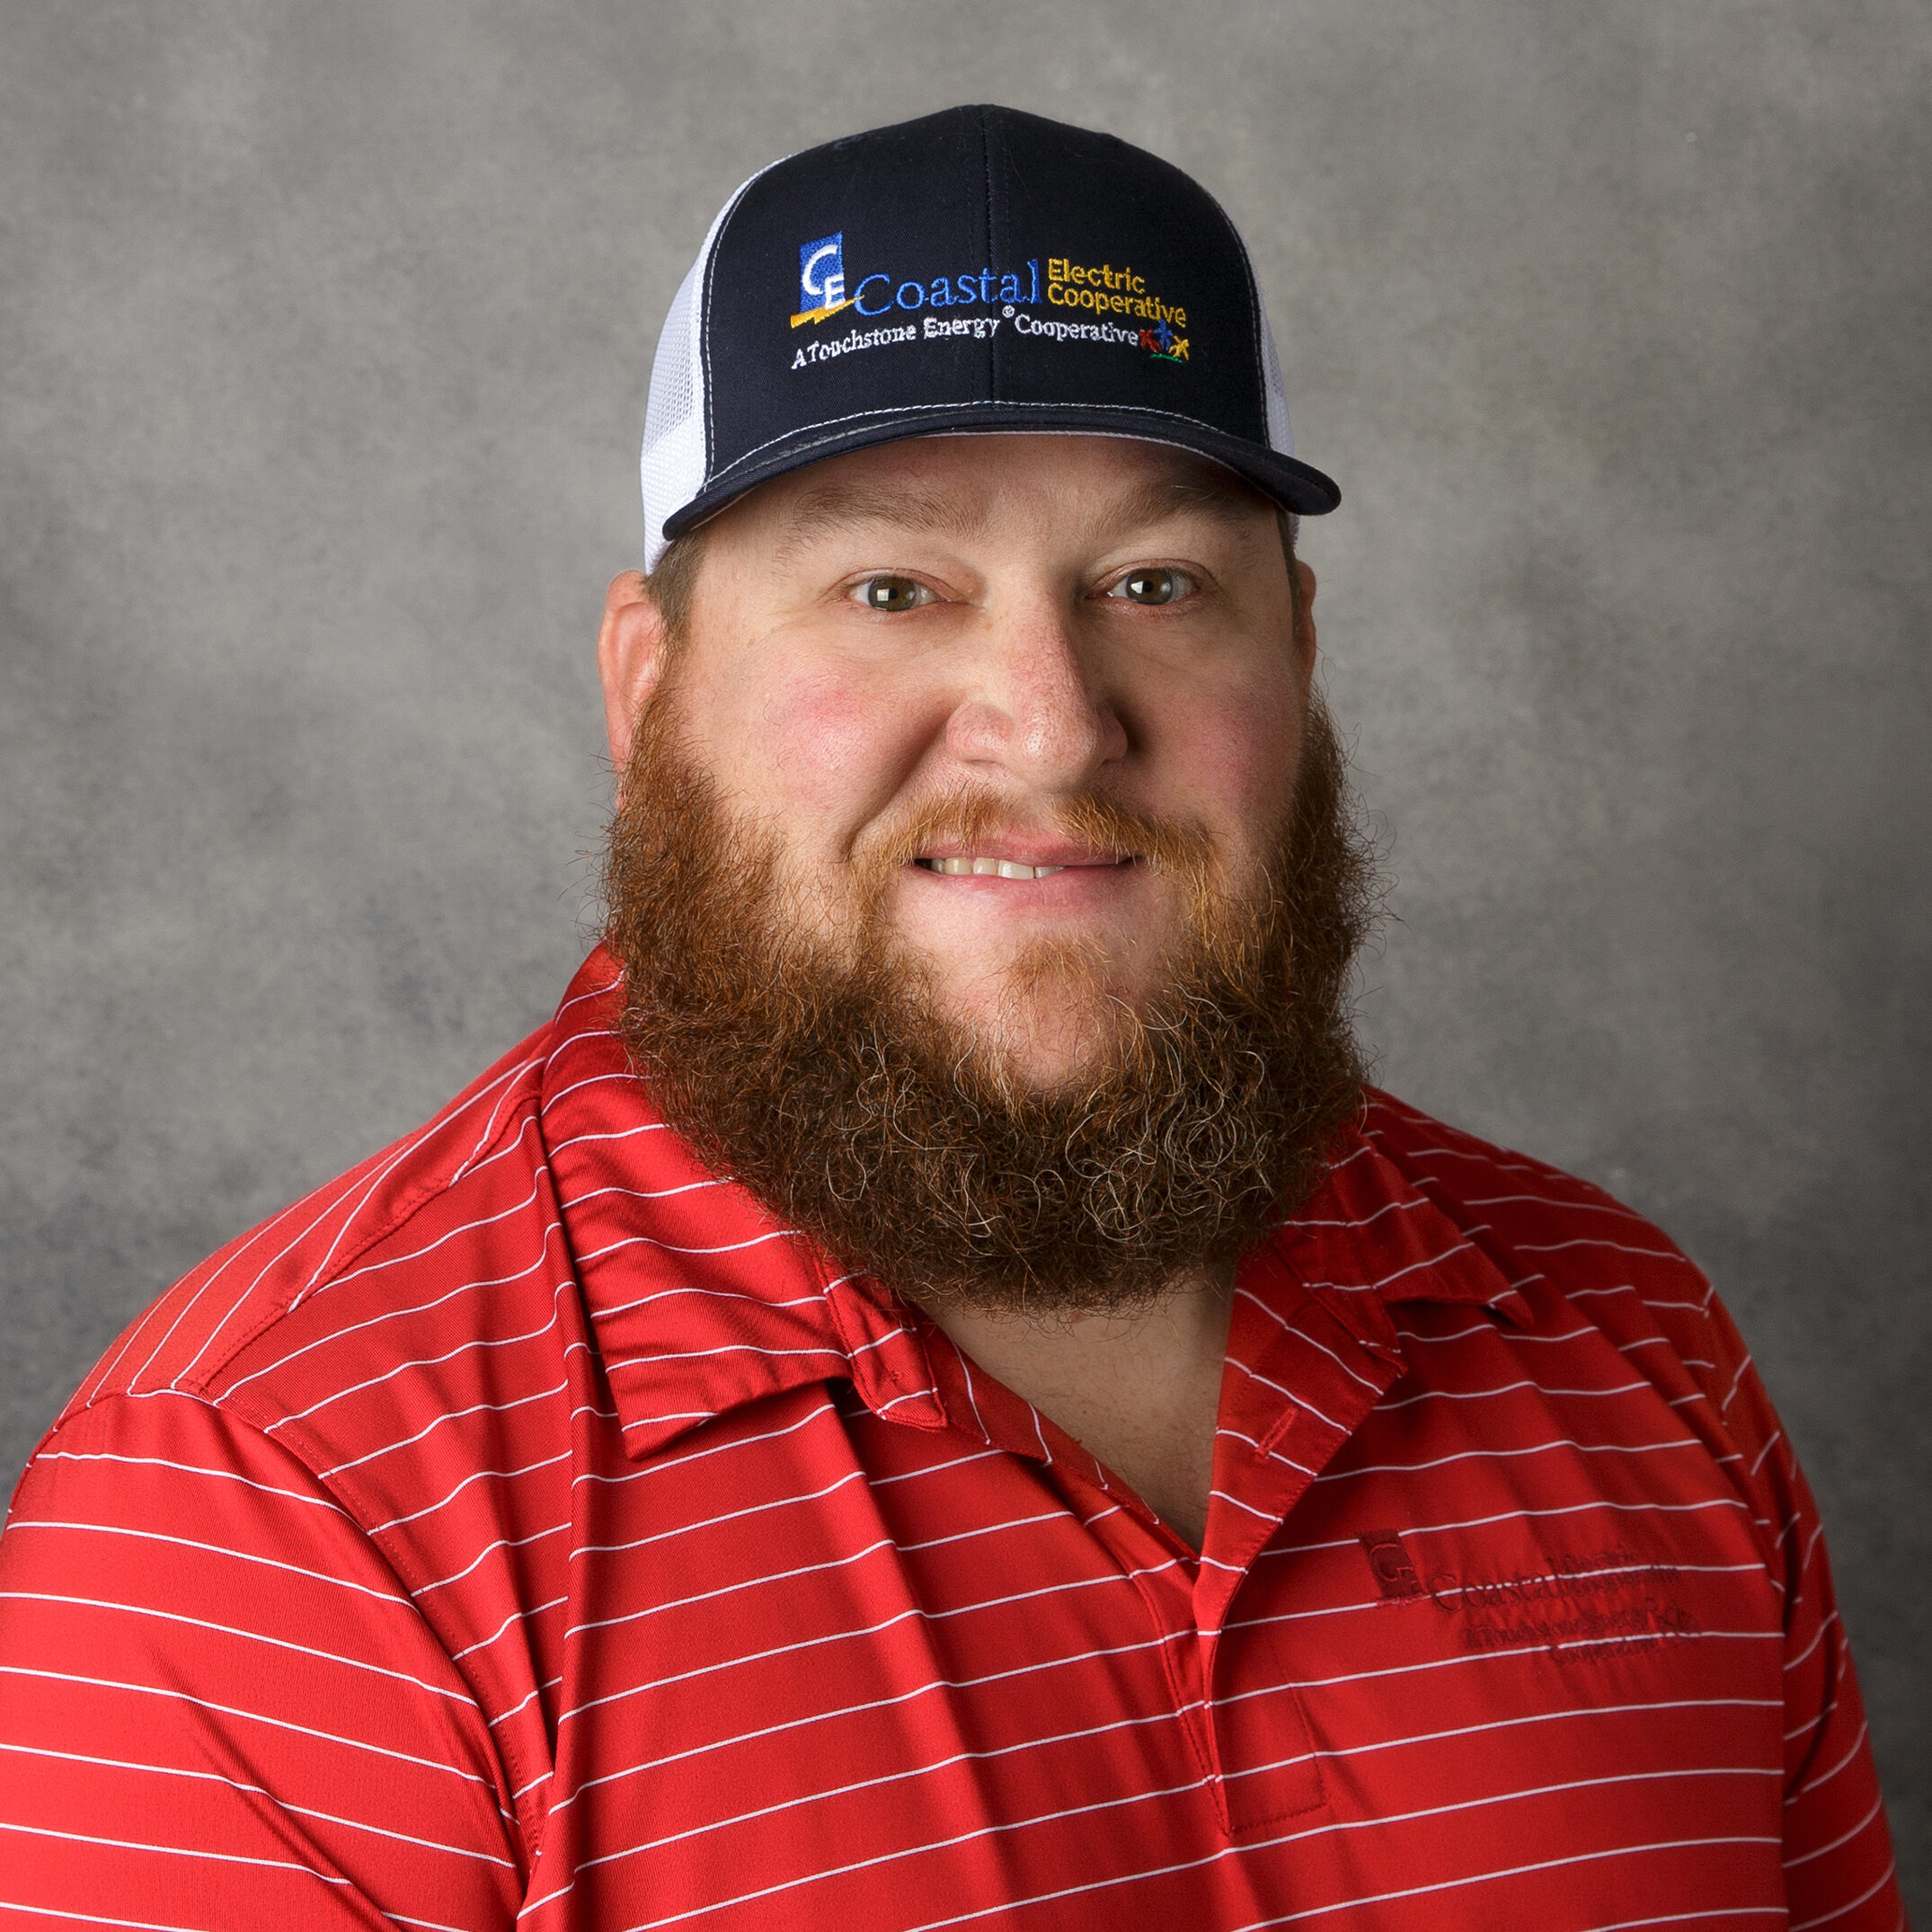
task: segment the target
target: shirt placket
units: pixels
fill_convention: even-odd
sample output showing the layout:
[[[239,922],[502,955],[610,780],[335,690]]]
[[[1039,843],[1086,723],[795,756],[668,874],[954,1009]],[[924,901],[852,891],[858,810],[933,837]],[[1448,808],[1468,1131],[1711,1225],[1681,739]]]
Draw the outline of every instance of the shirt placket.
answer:
[[[1255,1561],[1296,1505],[1405,1366],[1390,1324],[1373,1297],[1345,1311],[1295,1283],[1272,1252],[1245,1268],[1224,1381],[1204,1546],[1198,1557],[1172,1531],[1114,1490],[1118,1509],[1095,1514],[1092,1523],[1134,1583],[1159,1632],[1170,1689],[1223,1833],[1230,1837],[1315,1809],[1325,1802],[1313,1744],[1289,1665],[1263,1626],[1243,1626],[1233,1614]]]
[[[938,1385],[957,1427],[970,1415],[988,1444],[1035,1462],[1134,1587],[1155,1628],[1166,1683],[1194,1766],[1227,1837],[1312,1810],[1325,1803],[1311,1740],[1289,1670],[1263,1626],[1244,1626],[1233,1613],[1255,1561],[1300,1499],[1406,1365],[1386,1312],[1373,1295],[1346,1298],[1308,1290],[1272,1245],[1253,1255],[1242,1269],[1222,1389],[1204,1546],[1198,1555],[1114,1475],[1035,1408],[941,1343],[934,1350]],[[1313,1272],[1320,1255],[1297,1256]]]

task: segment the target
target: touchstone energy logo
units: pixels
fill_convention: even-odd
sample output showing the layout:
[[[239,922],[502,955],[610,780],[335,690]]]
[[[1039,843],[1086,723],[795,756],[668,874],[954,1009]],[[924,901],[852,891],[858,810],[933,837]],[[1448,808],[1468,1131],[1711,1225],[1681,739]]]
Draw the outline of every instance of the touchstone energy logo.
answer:
[[[1189,327],[1186,307],[1171,305],[1148,288],[1145,278],[1130,266],[1090,265],[1062,257],[1048,259],[1047,301],[1056,307],[1087,311],[1097,316],[1122,315],[1144,324],[1133,332],[1138,344],[1161,360],[1178,362],[1189,360],[1190,339],[1177,332]]]
[[[842,231],[800,245],[801,312],[792,315],[791,324],[794,328],[807,323],[819,323],[853,305],[846,295],[842,245]]]

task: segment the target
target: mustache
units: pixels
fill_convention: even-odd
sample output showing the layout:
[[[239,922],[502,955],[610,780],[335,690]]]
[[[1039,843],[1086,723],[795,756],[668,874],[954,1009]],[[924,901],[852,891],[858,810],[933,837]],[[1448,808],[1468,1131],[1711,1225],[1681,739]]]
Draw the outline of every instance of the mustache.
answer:
[[[852,861],[861,929],[872,947],[886,951],[887,913],[892,883],[903,867],[943,841],[971,847],[994,843],[1001,833],[1048,833],[1100,855],[1139,863],[1178,882],[1190,910],[1181,944],[1204,963],[1237,979],[1254,972],[1282,882],[1266,874],[1245,894],[1232,893],[1221,854],[1203,827],[1134,810],[1095,789],[1068,795],[1047,807],[1044,824],[1016,813],[1013,801],[981,786],[961,784],[913,806],[854,850]],[[1095,978],[1099,954],[1093,941],[1042,939],[1013,964],[1007,997],[1024,1001],[1055,981],[1069,984]]]

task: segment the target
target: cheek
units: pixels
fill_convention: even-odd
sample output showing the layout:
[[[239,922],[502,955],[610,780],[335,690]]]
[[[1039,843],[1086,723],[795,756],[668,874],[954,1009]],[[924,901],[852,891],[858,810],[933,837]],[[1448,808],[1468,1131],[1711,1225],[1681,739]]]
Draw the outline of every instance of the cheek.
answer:
[[[715,734],[720,769],[733,790],[760,814],[780,815],[792,843],[846,846],[854,834],[889,803],[911,771],[931,731],[905,693],[888,694],[860,679],[834,671],[803,669],[762,681]]]
[[[1300,691],[1290,683],[1271,681],[1184,707],[1173,720],[1170,736],[1177,778],[1193,810],[1230,851],[1261,849],[1268,844],[1289,807],[1299,763],[1304,714]]]

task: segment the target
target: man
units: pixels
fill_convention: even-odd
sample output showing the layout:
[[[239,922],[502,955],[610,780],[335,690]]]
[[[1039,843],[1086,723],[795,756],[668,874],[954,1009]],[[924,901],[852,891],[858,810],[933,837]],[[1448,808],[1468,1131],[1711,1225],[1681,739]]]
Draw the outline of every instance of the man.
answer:
[[[1594,1189],[1365,1090],[1344,1001],[1369,891],[1313,674],[1312,576],[1293,554],[1294,520],[1338,499],[1292,452],[1273,350],[1243,244],[1195,184],[1123,143],[997,109],[963,109],[830,145],[754,176],[713,225],[659,344],[643,455],[647,569],[614,583],[598,649],[621,795],[609,852],[607,935],[546,1025],[421,1130],[217,1254],[140,1319],[83,1387],[29,1467],[0,1549],[0,1899],[21,1924],[504,1927],[1122,1925],[1609,1928],[1699,1923],[1890,1928],[1902,1920],[1861,1713],[1811,1501],[1747,1356],[1710,1289],[1665,1237]]]

